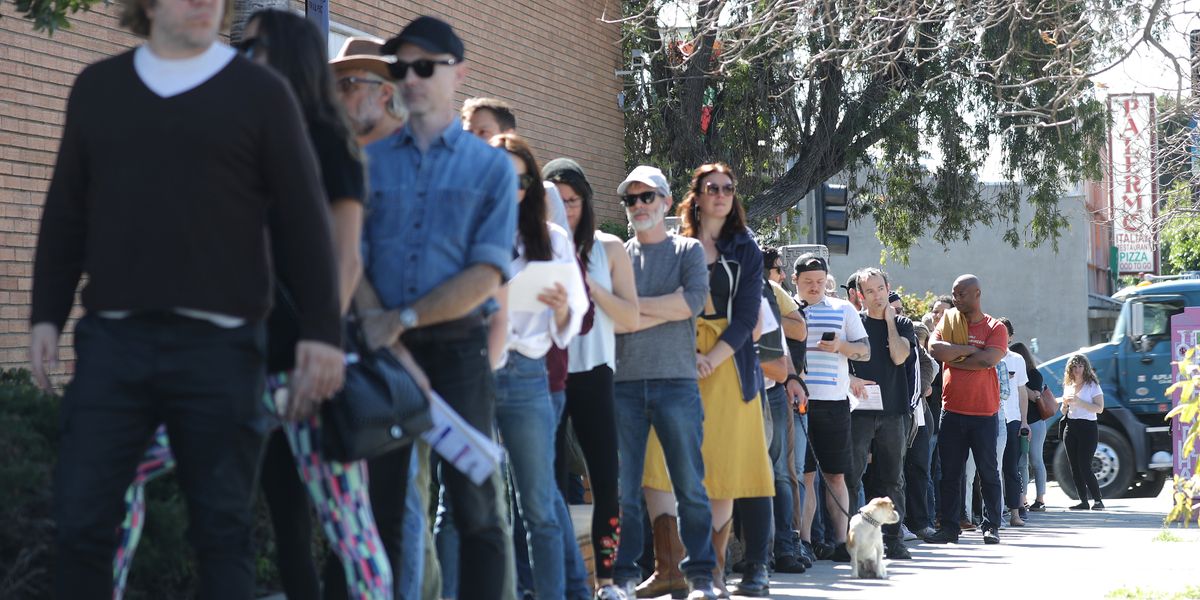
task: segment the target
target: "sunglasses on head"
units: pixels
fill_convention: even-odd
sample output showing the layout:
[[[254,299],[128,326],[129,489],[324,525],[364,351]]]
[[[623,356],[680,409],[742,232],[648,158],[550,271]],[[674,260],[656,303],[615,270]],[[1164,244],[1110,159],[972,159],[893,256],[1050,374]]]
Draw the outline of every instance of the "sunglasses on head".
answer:
[[[240,53],[248,58],[252,58],[256,49],[259,48],[266,48],[267,44],[261,38],[255,37],[242,39],[232,46]]]
[[[735,186],[732,184],[727,184],[719,186],[714,183],[706,183],[703,188],[703,190],[706,194],[713,195],[717,195],[721,193],[732,196],[736,190]]]
[[[457,60],[452,58],[443,60],[421,59],[415,61],[409,62],[398,60],[388,64],[389,74],[398,81],[403,81],[406,77],[409,68],[411,67],[416,75],[420,78],[424,79],[432,76],[437,65],[451,66],[457,64]]]
[[[534,186],[536,182],[536,179],[534,175],[527,173],[519,176],[518,183],[519,190],[527,190]]]
[[[657,196],[657,192],[652,190],[637,194],[626,194],[621,196],[620,199],[626,207],[632,207],[639,201],[644,204],[650,204],[654,202]]]

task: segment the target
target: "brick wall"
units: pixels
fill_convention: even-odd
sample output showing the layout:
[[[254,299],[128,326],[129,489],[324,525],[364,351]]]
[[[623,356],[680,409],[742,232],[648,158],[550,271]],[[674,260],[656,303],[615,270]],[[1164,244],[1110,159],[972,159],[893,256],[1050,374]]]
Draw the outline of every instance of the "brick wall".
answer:
[[[463,96],[494,95],[514,104],[521,133],[529,138],[541,163],[558,156],[574,157],[583,165],[597,191],[600,220],[624,220],[615,203],[615,188],[623,175],[623,119],[615,99],[621,87],[613,72],[620,64],[618,27],[599,22],[605,11],[619,10],[620,5],[602,0],[522,1],[518,0],[420,1],[349,0],[331,3],[331,21],[381,37],[390,37],[417,14],[433,14],[451,21],[465,41],[470,72]],[[30,23],[17,15],[8,1],[0,4],[0,367],[23,366],[27,359],[29,297],[32,254],[43,201],[59,141],[66,97],[77,73],[86,65],[134,46],[139,40],[117,27],[117,7],[97,4],[97,10],[72,16],[73,28],[50,36],[33,32]],[[70,361],[70,335],[64,337],[64,358]]]

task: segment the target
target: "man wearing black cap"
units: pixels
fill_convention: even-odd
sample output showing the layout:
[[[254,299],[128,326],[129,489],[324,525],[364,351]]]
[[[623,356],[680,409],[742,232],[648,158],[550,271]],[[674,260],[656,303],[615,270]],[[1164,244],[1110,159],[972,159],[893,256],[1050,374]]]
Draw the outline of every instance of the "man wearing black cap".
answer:
[[[849,562],[850,558],[845,545],[848,521],[848,497],[845,475],[850,469],[850,444],[851,424],[848,397],[850,380],[848,360],[865,361],[870,359],[871,353],[868,337],[857,312],[849,302],[825,295],[828,267],[825,260],[810,253],[801,256],[794,262],[798,294],[805,303],[804,312],[808,325],[807,358],[808,368],[806,382],[809,389],[808,417],[809,441],[805,465],[806,493],[813,494],[815,473],[819,464],[825,482],[826,498],[833,538],[837,543],[833,559],[840,562]],[[810,540],[812,519],[816,508],[815,494],[806,498],[800,537],[806,541]]]
[[[509,275],[516,227],[517,179],[508,155],[464,131],[457,117],[455,96],[466,75],[463,44],[448,23],[423,15],[382,46],[381,54],[397,57],[387,66],[410,113],[403,129],[367,147],[372,208],[364,225],[365,271],[384,308],[367,315],[368,341],[377,347],[402,339],[428,375],[434,388],[468,423],[487,436],[494,430],[495,394],[487,343],[488,319],[484,305]],[[443,469],[443,481],[461,538],[459,598],[492,598],[511,585],[504,565],[511,543],[501,519],[496,487],[489,481],[477,486],[455,469]]]
[[[840,287],[846,291],[848,301],[859,311],[863,310],[863,300],[860,292],[858,288],[858,273],[856,272],[849,276],[845,284]]]

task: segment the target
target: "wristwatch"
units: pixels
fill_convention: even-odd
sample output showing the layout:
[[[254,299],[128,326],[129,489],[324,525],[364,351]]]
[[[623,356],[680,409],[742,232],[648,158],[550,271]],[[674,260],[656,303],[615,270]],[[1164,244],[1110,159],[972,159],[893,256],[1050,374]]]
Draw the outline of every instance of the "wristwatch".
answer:
[[[406,330],[411,330],[416,328],[418,324],[418,314],[412,307],[405,307],[400,310],[398,314],[399,321],[402,327]]]

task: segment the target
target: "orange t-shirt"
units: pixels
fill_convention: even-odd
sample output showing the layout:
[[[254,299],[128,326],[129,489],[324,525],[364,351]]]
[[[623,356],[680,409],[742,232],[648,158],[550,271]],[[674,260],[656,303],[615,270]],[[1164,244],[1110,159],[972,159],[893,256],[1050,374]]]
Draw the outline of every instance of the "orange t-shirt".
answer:
[[[977,416],[991,416],[998,412],[1000,404],[1000,390],[997,372],[994,368],[974,370],[958,368],[947,362],[943,367],[943,410],[964,415]],[[997,348],[1007,353],[1008,343],[1007,330],[1003,324],[990,316],[985,315],[984,319],[968,326],[969,345],[980,349]],[[942,329],[940,324],[933,336],[934,341],[942,341]]]

